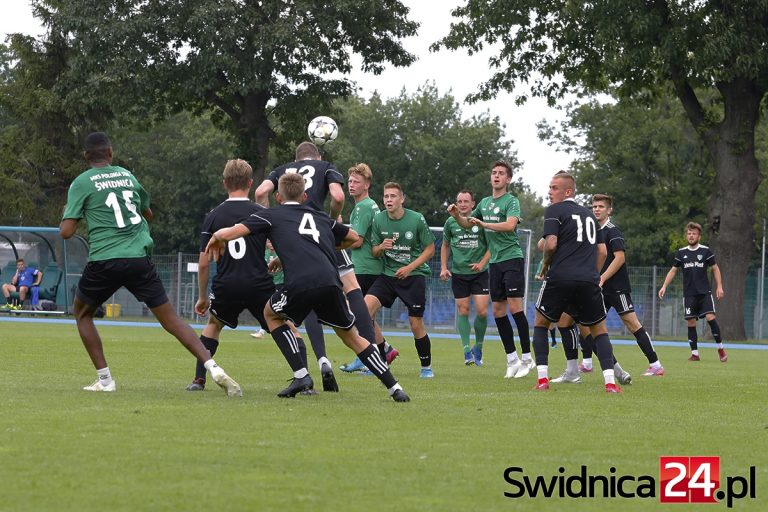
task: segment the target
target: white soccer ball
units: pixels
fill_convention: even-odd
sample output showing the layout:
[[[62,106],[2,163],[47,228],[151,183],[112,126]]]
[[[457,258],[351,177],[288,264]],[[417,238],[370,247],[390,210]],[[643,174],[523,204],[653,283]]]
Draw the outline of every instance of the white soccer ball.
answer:
[[[311,120],[308,126],[308,136],[313,143],[319,146],[331,143],[338,135],[338,125],[332,118],[325,116],[318,116]]]

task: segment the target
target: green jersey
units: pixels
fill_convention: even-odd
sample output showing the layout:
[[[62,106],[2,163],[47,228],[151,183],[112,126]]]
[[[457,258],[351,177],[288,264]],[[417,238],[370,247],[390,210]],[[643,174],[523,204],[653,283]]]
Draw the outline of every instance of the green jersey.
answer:
[[[449,217],[444,224],[443,233],[443,243],[450,245],[451,259],[451,266],[450,270],[452,274],[461,274],[468,275],[480,273],[472,270],[470,265],[481,261],[487,250],[487,243],[485,233],[479,226],[473,226],[469,229],[462,228],[453,217]],[[486,266],[480,272],[484,271],[488,266]]]
[[[393,248],[385,251],[383,256],[384,264],[384,275],[394,276],[397,270],[409,264],[420,256],[429,244],[434,244],[435,238],[431,232],[423,215],[417,212],[404,208],[404,216],[396,220],[390,218],[385,210],[374,216],[371,234],[371,245],[380,245],[384,239],[390,238],[394,240]],[[432,274],[428,263],[424,263],[410,274],[428,276]]]
[[[85,219],[88,229],[90,250],[89,261],[98,261],[119,258],[132,258],[148,256],[152,253],[153,244],[148,225],[141,212],[149,208],[149,195],[131,172],[118,166],[109,165],[104,167],[92,168],[80,174],[72,183],[69,189],[63,219]]]
[[[271,275],[273,281],[276,286],[284,284],[284,275],[283,270],[279,270]],[[271,261],[279,257],[276,252],[267,248],[265,251],[265,260],[268,266]]]
[[[352,229],[356,231],[363,241],[361,246],[350,251],[356,274],[375,275],[380,275],[383,270],[383,262],[381,258],[377,258],[372,255],[371,233],[374,215],[380,212],[379,208],[375,201],[368,197],[354,204],[350,219],[350,224]]]
[[[521,221],[519,200],[511,194],[507,193],[500,197],[495,199],[491,196],[482,199],[473,211],[471,216],[489,223],[497,223],[504,222],[510,217],[516,217]],[[510,232],[497,232],[486,228],[485,232],[491,256],[490,263],[497,263],[518,258],[523,258],[523,254],[516,231]]]

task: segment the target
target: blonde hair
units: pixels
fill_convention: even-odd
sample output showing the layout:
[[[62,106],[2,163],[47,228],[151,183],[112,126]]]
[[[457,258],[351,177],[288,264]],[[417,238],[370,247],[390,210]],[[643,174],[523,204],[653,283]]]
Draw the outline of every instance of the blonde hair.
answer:
[[[240,159],[229,159],[226,164],[223,172],[223,176],[225,187],[229,190],[242,190],[250,188],[253,175],[252,168],[247,161]]]
[[[576,183],[575,179],[572,175],[565,171],[559,171],[552,177],[554,178],[566,180],[570,183],[570,186],[574,196],[576,192]]]
[[[305,190],[305,184],[303,176],[297,173],[285,173],[280,178],[278,182],[278,191],[285,201],[300,201]]]
[[[384,185],[383,190],[390,189],[395,189],[399,190],[401,195],[405,195],[404,194],[403,190],[400,184],[396,182],[388,182]]]
[[[372,172],[369,166],[365,163],[357,163],[348,169],[348,176],[358,175],[364,179],[369,184],[372,180]]]

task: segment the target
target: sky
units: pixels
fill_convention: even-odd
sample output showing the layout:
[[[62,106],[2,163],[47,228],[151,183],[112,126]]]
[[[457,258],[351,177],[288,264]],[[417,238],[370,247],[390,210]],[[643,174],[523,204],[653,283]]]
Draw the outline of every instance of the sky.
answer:
[[[564,112],[550,107],[542,99],[531,99],[523,106],[515,105],[513,95],[501,92],[495,100],[470,104],[464,103],[465,97],[476,90],[479,84],[491,76],[488,66],[488,54],[469,56],[466,52],[442,50],[436,53],[428,52],[429,45],[448,33],[452,19],[450,10],[463,2],[435,0],[402,0],[411,10],[409,18],[422,24],[417,37],[408,38],[403,41],[404,48],[419,57],[415,64],[407,68],[388,67],[379,77],[357,71],[350,77],[358,83],[360,96],[367,98],[376,90],[383,98],[397,97],[403,89],[410,94],[429,81],[434,81],[441,95],[451,93],[459,103],[465,118],[487,111],[498,117],[505,126],[505,138],[511,140],[523,165],[519,175],[537,196],[546,197],[550,177],[557,171],[567,167],[571,156],[556,150],[538,139],[536,123],[542,120],[555,124],[565,118]],[[0,34],[4,38],[8,33],[19,32],[35,36],[41,35],[44,31],[32,14],[28,0],[3,0]],[[339,132],[343,137],[343,126]]]

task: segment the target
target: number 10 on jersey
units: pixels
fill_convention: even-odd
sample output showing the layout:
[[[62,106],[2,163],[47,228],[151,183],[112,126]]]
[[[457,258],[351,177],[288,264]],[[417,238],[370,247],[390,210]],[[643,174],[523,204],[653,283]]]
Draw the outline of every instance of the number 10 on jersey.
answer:
[[[715,490],[720,487],[720,457],[715,456],[705,457],[690,457],[660,456],[660,503],[716,503]]]

